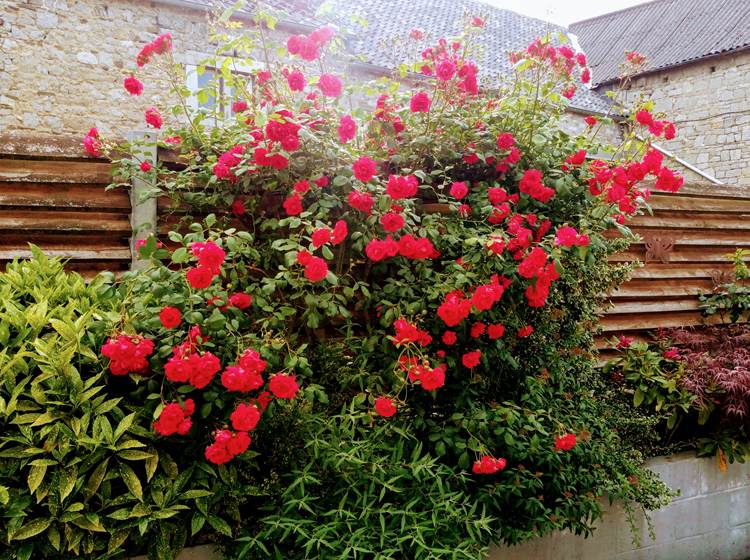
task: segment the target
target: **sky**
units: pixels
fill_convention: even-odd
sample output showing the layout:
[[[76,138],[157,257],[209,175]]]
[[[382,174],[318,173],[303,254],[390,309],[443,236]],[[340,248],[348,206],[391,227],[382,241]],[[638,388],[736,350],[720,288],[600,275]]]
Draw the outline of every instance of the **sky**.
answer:
[[[508,0],[480,0],[497,7],[508,9],[525,15],[566,26],[574,22],[639,4],[644,3],[645,0]]]

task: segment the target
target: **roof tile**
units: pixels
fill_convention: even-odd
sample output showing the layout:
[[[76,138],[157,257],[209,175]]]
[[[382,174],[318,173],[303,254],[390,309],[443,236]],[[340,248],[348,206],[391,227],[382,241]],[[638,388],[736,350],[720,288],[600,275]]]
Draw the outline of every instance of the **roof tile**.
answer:
[[[746,0],[654,0],[649,2],[572,24],[569,30],[575,34],[587,55],[595,85],[613,82],[619,77],[625,51],[634,50],[646,56],[647,60],[642,72],[649,72],[679,65],[722,53],[747,48],[750,44],[750,2]]]

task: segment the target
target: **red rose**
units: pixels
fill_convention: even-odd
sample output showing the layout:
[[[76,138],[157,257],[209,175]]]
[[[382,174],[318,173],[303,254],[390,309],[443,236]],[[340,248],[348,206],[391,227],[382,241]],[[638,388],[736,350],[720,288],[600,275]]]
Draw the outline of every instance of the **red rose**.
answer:
[[[153,424],[154,430],[159,434],[163,436],[167,436],[175,434],[184,435],[188,433],[191,427],[191,420],[189,417],[192,412],[187,412],[187,405],[184,409],[180,404],[175,402],[167,404],[162,410],[159,417]],[[191,409],[194,410],[194,404]],[[188,400],[192,403],[192,399]]]
[[[328,228],[318,228],[312,233],[311,238],[314,247],[318,248],[330,242],[331,238],[331,230]]]
[[[153,341],[144,338],[140,336],[133,336],[121,334],[114,338],[110,338],[103,346],[101,351],[102,355],[110,359],[110,370],[113,375],[126,375],[129,373],[139,373],[144,371],[148,366],[147,358],[153,352],[154,346]]]
[[[189,269],[186,274],[187,281],[193,289],[205,289],[210,285],[214,278],[215,274],[212,270],[205,266],[200,265],[196,267]]]
[[[435,390],[443,386],[445,382],[445,366],[439,366],[432,369],[425,368],[425,371],[420,375],[419,380],[423,389],[429,391]]]
[[[478,338],[484,334],[486,329],[486,325],[482,322],[478,322],[473,324],[470,330],[470,336],[473,338]]]
[[[555,438],[555,449],[558,451],[566,451],[570,450],[575,447],[577,441],[575,435],[570,433]]]
[[[490,339],[495,340],[500,338],[504,335],[505,331],[504,325],[500,324],[492,324],[487,329],[487,333]]]
[[[446,325],[450,327],[460,324],[471,312],[472,304],[471,300],[465,298],[461,292],[452,292],[446,295],[445,299],[438,308],[437,313]]]
[[[124,87],[130,95],[136,96],[140,96],[143,91],[143,84],[138,79],[131,75],[125,78],[123,83]]]
[[[332,74],[322,74],[319,79],[318,86],[322,93],[327,97],[337,97],[341,95],[343,88],[343,83],[338,77]]]
[[[555,193],[554,189],[549,188],[544,185],[542,181],[542,172],[534,169],[529,169],[524,174],[519,184],[519,188],[520,192],[527,194],[533,198],[544,203],[548,202],[553,197]]]
[[[579,234],[575,228],[569,226],[559,227],[556,233],[555,244],[558,246],[570,247],[575,246],[585,246],[589,245],[589,239],[587,235]]]
[[[325,279],[329,271],[328,266],[325,260],[319,257],[315,257],[313,256],[305,266],[304,275],[310,282],[318,282]]]
[[[355,137],[356,131],[356,122],[350,115],[346,115],[342,116],[339,122],[338,133],[339,139],[341,143],[345,143],[351,140]]]
[[[410,198],[416,195],[418,191],[419,183],[418,179],[413,175],[402,176],[390,175],[388,181],[386,188],[386,193],[394,200],[398,200],[406,198]]]
[[[246,309],[252,305],[253,300],[252,296],[243,292],[239,292],[231,295],[228,299],[228,305],[236,308],[242,310]]]
[[[444,344],[450,346],[456,343],[457,340],[457,336],[455,332],[448,330],[450,331],[445,331],[442,336],[442,340]]]
[[[332,236],[332,242],[334,245],[338,245],[343,242],[346,238],[348,234],[348,228],[347,223],[343,220],[338,220],[334,226]]]
[[[479,460],[475,461],[472,467],[473,474],[493,474],[504,469],[507,463],[504,458],[500,458],[496,459],[490,456],[482,456]]]
[[[436,77],[440,80],[444,81],[448,81],[452,79],[455,74],[456,70],[456,66],[451,60],[445,59],[436,67]]]
[[[348,196],[348,203],[354,208],[368,215],[371,213],[372,207],[374,204],[374,200],[369,193],[362,192],[355,189],[351,191]]]
[[[515,139],[512,134],[508,133],[499,134],[496,142],[499,149],[505,151],[509,151],[511,147],[515,146]]]
[[[289,73],[287,77],[287,82],[290,90],[295,91],[303,91],[306,85],[306,81],[304,75],[299,71],[294,71]]]
[[[378,414],[383,417],[391,417],[397,412],[397,408],[391,398],[380,396],[375,401],[375,409]]]
[[[234,429],[233,430],[247,432],[255,429],[261,417],[261,412],[258,407],[252,404],[240,403],[235,410],[230,416],[230,420]]]
[[[143,161],[142,163],[141,161],[140,167],[141,171],[145,172],[145,173],[149,172],[152,168],[152,167],[151,163],[147,161]]]
[[[172,307],[167,306],[163,308],[159,314],[159,318],[163,326],[167,329],[171,329],[176,327],[180,324],[181,320],[181,313],[179,309]]]
[[[574,166],[578,166],[583,164],[586,158],[586,150],[582,149],[573,154],[567,157],[565,161],[569,164]]]
[[[244,201],[239,198],[234,200],[231,206],[231,212],[236,216],[240,216],[245,214],[247,210],[244,205]]]
[[[590,127],[592,127],[596,125],[598,121],[595,117],[589,115],[584,118],[585,123]]]
[[[465,182],[453,182],[451,186],[450,191],[451,196],[452,196],[458,200],[462,199],[468,194],[469,190]]]
[[[405,224],[405,220],[403,216],[397,213],[389,212],[380,217],[380,222],[386,232],[393,232],[397,231],[402,228]]]
[[[297,192],[291,196],[285,199],[283,206],[288,215],[291,216],[299,215],[303,210],[302,199]]]
[[[217,275],[226,257],[225,251],[218,246],[214,241],[207,241],[205,242],[197,242],[191,243],[190,248],[191,254],[197,258],[200,265],[208,268]]]
[[[388,235],[385,240],[373,239],[366,245],[365,252],[369,259],[374,262],[378,262],[397,255],[399,251],[399,245]]]
[[[518,330],[518,337],[523,338],[530,336],[534,331],[534,327],[530,325],[526,325]]]
[[[635,118],[638,123],[644,126],[650,126],[653,122],[653,117],[651,113],[647,110],[641,108],[636,114]]]
[[[476,350],[465,353],[462,357],[462,364],[467,368],[471,369],[479,365],[481,360],[481,350]]]
[[[231,111],[234,113],[240,113],[245,111],[248,109],[248,105],[246,101],[242,100],[238,100],[234,102],[233,102],[231,107]]]
[[[289,375],[277,374],[270,379],[269,384],[269,389],[277,398],[288,399],[294,399],[299,389],[295,375]]]
[[[420,112],[429,112],[431,101],[427,93],[423,92],[418,92],[411,97],[410,104],[410,110],[415,113]]]
[[[161,115],[157,109],[152,107],[145,110],[145,119],[146,123],[156,129],[160,129],[163,124],[163,120]]]
[[[354,162],[352,167],[355,178],[362,182],[367,183],[373,178],[377,171],[377,167],[376,162],[366,156],[362,156]]]
[[[83,145],[85,149],[88,153],[94,157],[102,157],[102,149],[103,145],[99,137],[99,134],[97,128],[91,128],[83,140]]]

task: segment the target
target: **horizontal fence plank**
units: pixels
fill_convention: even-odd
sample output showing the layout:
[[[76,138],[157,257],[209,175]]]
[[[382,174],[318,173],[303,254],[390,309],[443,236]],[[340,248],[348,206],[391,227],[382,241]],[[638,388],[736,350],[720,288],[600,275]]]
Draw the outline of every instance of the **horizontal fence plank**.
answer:
[[[728,255],[734,252],[735,246],[731,245],[723,246],[692,246],[686,247],[677,242],[673,250],[668,253],[667,258],[669,263],[693,263],[704,264],[707,266],[713,266],[713,263],[724,263],[728,262]],[[621,262],[644,261],[646,257],[646,251],[645,247],[631,246],[631,249],[612,255],[611,262]],[[750,256],[742,258],[745,261],[750,262]],[[646,263],[647,266],[652,263]]]
[[[0,207],[28,207],[91,208],[121,210],[130,211],[129,193],[124,189],[105,190],[104,186],[96,184],[80,184],[36,182],[30,183],[0,181]]]
[[[111,182],[111,164],[107,163],[84,161],[67,161],[20,159],[0,159],[0,180],[5,181],[64,183],[90,183],[107,184]]]
[[[708,278],[690,278],[678,280],[657,278],[655,279],[634,279],[624,284],[610,295],[611,299],[615,300],[619,298],[638,298],[642,299],[687,296],[685,295],[695,296],[700,294],[711,293],[714,288],[714,282]]]
[[[705,316],[699,311],[687,311],[677,312],[673,311],[645,316],[641,314],[609,314],[603,317],[600,322],[601,329],[605,335],[618,334],[624,331],[644,331],[662,328],[669,328],[685,326],[694,326],[706,324],[718,324],[723,322],[722,318],[716,315]]]
[[[0,230],[22,230],[71,231],[75,232],[88,231],[95,231],[113,233],[129,233],[131,229],[128,214],[119,214],[100,212],[84,212],[49,210],[39,211],[23,211],[0,209]]]
[[[705,213],[692,212],[656,211],[653,216],[647,214],[634,217],[628,224],[634,228],[666,228],[675,230],[694,229],[722,229],[743,230],[750,233],[750,213],[733,214],[729,216],[723,216]]]
[[[98,249],[96,248],[71,248],[67,249],[63,248],[49,248],[40,246],[40,249],[49,257],[57,257],[63,259],[67,259],[117,261],[130,261],[131,255],[129,248],[123,248],[115,247]],[[15,259],[24,259],[33,257],[30,249],[6,249],[0,248],[0,261],[7,261]]]
[[[697,196],[683,195],[669,195],[662,193],[654,193],[648,200],[648,204],[653,209],[655,214],[660,210],[671,211],[685,211],[707,213],[714,213],[718,212],[723,214],[750,213],[750,199],[741,197],[733,198],[719,198],[708,195]]]

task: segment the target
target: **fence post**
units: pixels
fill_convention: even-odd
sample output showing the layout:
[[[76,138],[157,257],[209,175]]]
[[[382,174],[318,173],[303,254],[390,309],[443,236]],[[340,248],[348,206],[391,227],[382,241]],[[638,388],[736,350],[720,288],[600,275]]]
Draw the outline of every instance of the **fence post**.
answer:
[[[145,267],[146,261],[139,259],[136,244],[139,240],[146,239],[151,233],[156,234],[158,216],[157,211],[157,201],[154,197],[143,201],[143,195],[148,189],[148,185],[141,177],[133,177],[130,192],[131,211],[130,220],[132,233],[130,241],[131,259],[131,270],[137,270]],[[148,161],[155,169],[157,162],[157,145],[142,148],[139,153],[133,156],[139,166],[142,161]],[[157,134],[150,132],[132,132],[127,135],[129,143],[140,140],[155,141]]]

